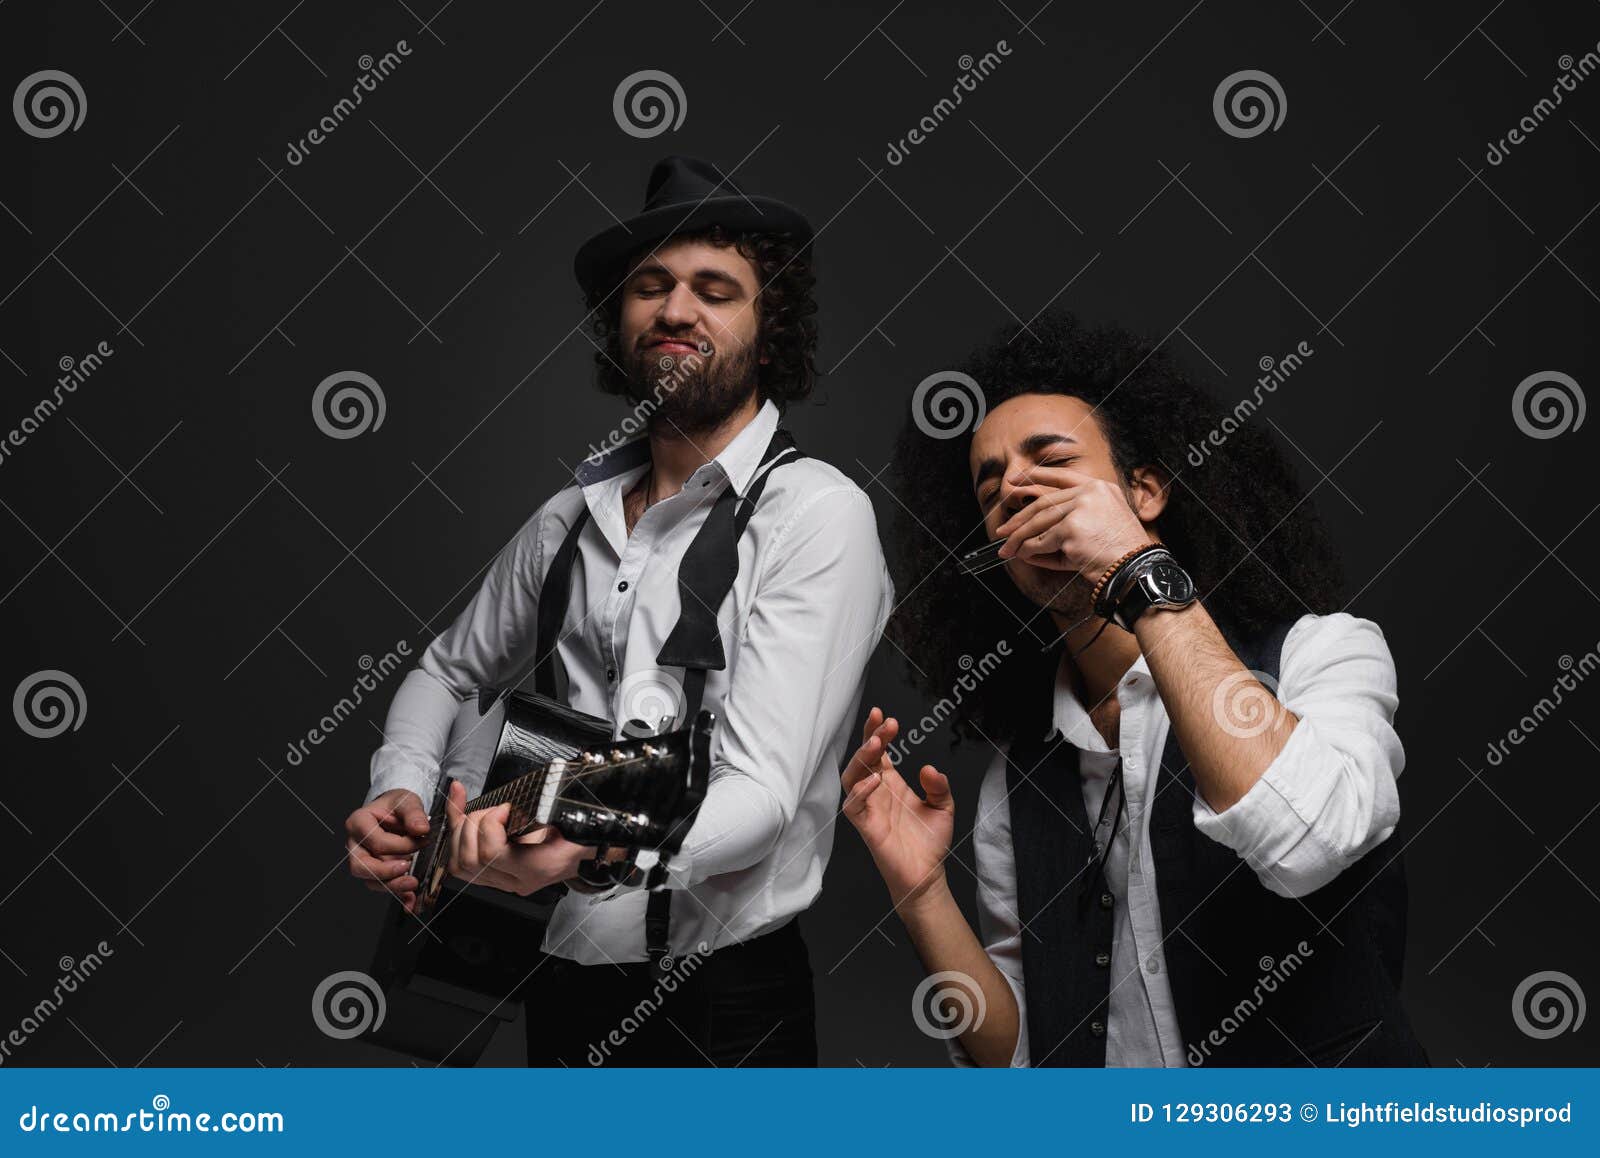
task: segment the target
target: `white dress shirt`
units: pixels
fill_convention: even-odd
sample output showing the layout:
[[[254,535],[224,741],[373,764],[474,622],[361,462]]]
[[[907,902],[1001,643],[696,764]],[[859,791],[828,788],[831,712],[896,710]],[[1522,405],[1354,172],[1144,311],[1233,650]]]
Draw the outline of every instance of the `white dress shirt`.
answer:
[[[841,761],[852,738],[867,665],[891,608],[892,591],[869,498],[847,476],[820,460],[806,457],[775,467],[739,545],[739,574],[719,614],[727,667],[709,672],[702,706],[716,713],[709,790],[681,851],[670,861],[669,886],[675,890],[670,935],[672,955],[743,942],[780,926],[815,901],[831,849]],[[683,708],[682,668],[657,669],[655,657],[679,618],[678,564],[724,486],[746,493],[778,422],[778,409],[769,401],[720,454],[695,470],[679,493],[649,506],[628,534],[622,498],[649,467],[648,441],[636,438],[579,469],[578,482],[549,499],[495,559],[473,600],[425,652],[397,690],[371,770],[371,797],[400,786],[431,800],[457,715],[479,685],[531,687],[539,592],[550,562],[583,508],[592,515],[582,530],[558,652],[567,677],[566,701],[581,711],[621,723]],[[646,892],[636,886],[598,895],[569,892],[558,905],[545,934],[545,951],[588,964],[644,961]],[[468,793],[481,789],[483,768]]]
[[[1340,613],[1304,616],[1290,629],[1282,649],[1278,698],[1300,720],[1282,752],[1240,800],[1216,814],[1196,794],[1192,813],[1198,832],[1238,852],[1268,890],[1283,896],[1300,897],[1327,883],[1390,835],[1400,817],[1396,781],[1404,766],[1404,752],[1392,724],[1397,704],[1395,667],[1381,631],[1373,622]],[[1187,1062],[1168,977],[1149,826],[1159,766],[1171,722],[1142,655],[1123,676],[1115,693],[1120,707],[1119,750],[1108,749],[1062,669],[1057,678],[1053,723],[1063,740],[1078,749],[1085,810],[1097,817],[1117,757],[1123,759],[1124,811],[1105,864],[1110,890],[1116,898],[1106,1042],[1107,1066],[1183,1067]],[[1016,880],[1004,754],[994,759],[981,785],[974,839],[979,883],[980,936],[988,954],[1014,989],[1021,1020],[1013,1066],[1030,1064]],[[956,1064],[971,1064],[969,1055],[952,1041]]]

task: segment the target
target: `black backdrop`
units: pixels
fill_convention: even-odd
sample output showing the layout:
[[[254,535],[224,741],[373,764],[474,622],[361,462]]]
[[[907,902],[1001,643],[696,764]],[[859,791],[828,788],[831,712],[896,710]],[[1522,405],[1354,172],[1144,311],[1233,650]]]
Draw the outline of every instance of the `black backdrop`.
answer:
[[[57,670],[82,687],[75,728],[41,739],[6,720],[0,894],[0,1035],[51,993],[61,963],[106,942],[115,955],[8,1055],[11,1064],[385,1064],[396,1056],[320,1034],[308,1006],[321,978],[365,965],[384,905],[343,875],[337,825],[364,794],[367,761],[397,675],[298,767],[285,754],[357,680],[361,659],[422,646],[461,606],[488,560],[619,411],[594,389],[569,258],[580,240],[636,208],[649,163],[669,151],[705,155],[807,210],[820,227],[823,384],[789,419],[802,444],[867,484],[883,519],[896,505],[877,477],[915,386],[1001,323],[1055,304],[1160,336],[1232,401],[1250,393],[1259,362],[1307,342],[1315,353],[1250,421],[1273,423],[1344,550],[1357,612],[1384,625],[1399,666],[1413,903],[1407,992],[1422,1038],[1440,1064],[1552,1064],[1600,1061],[1593,1023],[1542,1039],[1520,1030],[1512,995],[1544,970],[1598,993],[1600,687],[1581,685],[1497,766],[1486,752],[1600,642],[1592,421],[1576,421],[1595,376],[1600,80],[1580,81],[1547,116],[1533,110],[1600,40],[1595,4],[1151,3],[590,3],[323,6],[10,2],[0,12],[4,91],[45,69],[69,73],[85,95],[82,125],[49,137],[0,126],[0,427],[17,433],[72,359],[113,351],[0,461],[5,691]],[[854,832],[844,829],[807,931],[817,972],[822,1053],[829,1064],[942,1064],[944,1051],[910,1016],[918,966]],[[317,384],[349,369],[372,376],[386,400],[383,424],[355,438],[329,438],[311,414]],[[618,83],[647,68],[670,73],[684,92],[683,124],[650,139],[624,133],[612,109]],[[1283,123],[1251,137],[1222,131],[1212,94],[1239,70],[1268,72],[1283,90]],[[401,39],[410,53],[297,165],[285,154]],[[1010,52],[900,164],[885,155],[1000,40]],[[1561,434],[1512,413],[1518,383],[1552,370],[1572,377]],[[908,716],[922,711],[891,648],[874,659],[869,695]],[[926,746],[954,776],[967,832],[983,753]],[[1528,115],[1535,128],[1491,165],[1485,151]],[[956,889],[971,897],[970,842],[951,864]],[[503,1034],[490,1059],[516,1063],[521,1039]]]

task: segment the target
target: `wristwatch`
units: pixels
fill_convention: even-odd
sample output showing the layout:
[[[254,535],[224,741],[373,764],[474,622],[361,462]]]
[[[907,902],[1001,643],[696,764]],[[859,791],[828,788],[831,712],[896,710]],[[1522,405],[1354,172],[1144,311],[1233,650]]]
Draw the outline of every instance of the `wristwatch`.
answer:
[[[1193,580],[1168,551],[1159,549],[1138,557],[1126,566],[1126,573],[1115,577],[1115,588],[1110,597],[1111,612],[1109,618],[1124,630],[1131,631],[1139,617],[1150,608],[1178,609],[1192,604],[1197,597]]]

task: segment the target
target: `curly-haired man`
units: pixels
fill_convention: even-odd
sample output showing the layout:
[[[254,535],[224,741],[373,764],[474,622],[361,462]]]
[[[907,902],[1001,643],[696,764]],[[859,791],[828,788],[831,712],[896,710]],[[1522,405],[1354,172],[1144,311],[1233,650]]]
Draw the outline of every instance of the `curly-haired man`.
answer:
[[[413,906],[418,883],[408,864],[423,835],[452,719],[476,687],[517,687],[553,653],[565,678],[558,694],[573,708],[626,725],[651,706],[670,705],[649,727],[682,726],[700,705],[716,714],[708,792],[681,850],[666,864],[641,853],[637,872],[606,892],[568,892],[556,907],[526,990],[531,1064],[816,1064],[812,976],[795,917],[816,899],[830,850],[837,782],[870,657],[889,613],[892,592],[868,497],[839,470],[800,453],[779,422],[781,409],[811,391],[816,334],[810,228],[801,213],[777,200],[745,194],[710,163],[673,156],[654,166],[642,213],[590,239],[574,260],[596,329],[600,386],[636,403],[628,421],[646,433],[612,442],[583,461],[572,484],[548,500],[495,560],[474,599],[427,651],[396,694],[373,766],[369,802],[347,820],[350,870]],[[461,783],[450,800],[451,868],[458,877],[524,895],[578,876],[597,854],[545,828],[508,842],[504,806],[467,812]]]
[[[897,478],[917,496],[917,515],[896,529],[902,583],[921,581],[892,627],[930,695],[961,685],[956,727],[999,750],[980,788],[975,832],[981,940],[956,906],[944,874],[955,818],[949,780],[924,764],[916,793],[889,757],[899,726],[874,707],[844,777],[847,814],[864,837],[928,971],[963,989],[964,1017],[955,1059],[990,1065],[1389,1065],[1425,1063],[1398,995],[1404,947],[1405,883],[1394,843],[1403,752],[1393,726],[1397,677],[1379,627],[1343,612],[1335,557],[1284,459],[1256,425],[1235,423],[1161,351],[1129,333],[1056,314],[1001,336],[964,367],[979,393],[966,401],[982,421],[959,437],[935,438],[909,425],[897,449]],[[968,658],[1016,641],[974,689]],[[983,539],[976,566],[949,567],[950,550]],[[1214,451],[1186,467],[1185,448],[1206,441]]]

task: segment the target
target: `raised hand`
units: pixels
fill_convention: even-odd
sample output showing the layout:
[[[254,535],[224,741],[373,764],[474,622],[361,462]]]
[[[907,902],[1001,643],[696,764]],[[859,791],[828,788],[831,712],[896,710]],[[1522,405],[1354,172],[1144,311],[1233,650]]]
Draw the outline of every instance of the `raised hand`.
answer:
[[[840,777],[846,794],[843,811],[865,841],[897,909],[917,904],[923,898],[946,890],[943,863],[951,848],[954,825],[954,804],[946,777],[929,764],[922,767],[918,776],[925,796],[919,796],[894,766],[887,750],[898,732],[898,723],[874,706],[863,725],[862,741]]]
[[[1150,543],[1150,534],[1129,504],[1128,495],[1116,484],[1069,468],[1033,467],[1007,480],[1015,485],[1012,494],[1030,497],[1031,501],[999,525],[993,534],[1007,540],[999,550],[1000,558],[1018,557],[1024,562],[1047,569],[1078,572],[1091,582],[1129,550]]]

